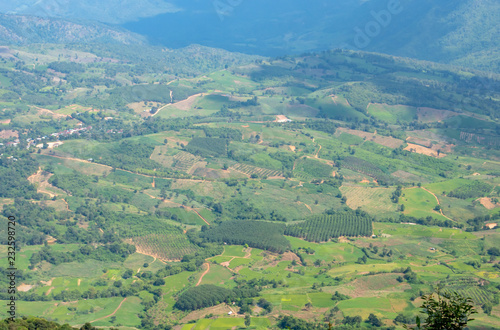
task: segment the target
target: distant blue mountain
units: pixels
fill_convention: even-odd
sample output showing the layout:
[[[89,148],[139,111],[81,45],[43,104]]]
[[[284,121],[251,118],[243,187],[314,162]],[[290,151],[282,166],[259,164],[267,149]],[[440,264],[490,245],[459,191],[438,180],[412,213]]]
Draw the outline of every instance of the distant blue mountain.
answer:
[[[92,20],[110,24],[118,24],[127,29],[147,37],[151,43],[170,48],[179,48],[195,44],[252,54],[275,56],[338,48],[345,48],[377,52],[466,66],[486,70],[500,72],[500,0],[240,0],[15,0],[0,2],[0,12],[80,21]]]
[[[123,24],[125,28],[148,37],[151,42],[173,48],[186,46],[193,43],[247,53],[272,56],[323,50],[337,47],[379,52],[441,62],[450,63],[497,71],[500,67],[498,52],[500,48],[500,23],[500,0],[365,0],[306,0],[193,0],[188,1],[170,1],[182,10]]]

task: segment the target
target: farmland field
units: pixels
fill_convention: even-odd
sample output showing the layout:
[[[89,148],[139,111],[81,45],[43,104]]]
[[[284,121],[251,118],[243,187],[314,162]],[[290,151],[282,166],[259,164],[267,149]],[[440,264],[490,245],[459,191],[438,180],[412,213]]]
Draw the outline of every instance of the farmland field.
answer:
[[[134,237],[132,240],[133,244],[137,246],[138,252],[143,254],[150,255],[163,260],[179,260],[186,254],[191,254],[197,251],[198,249],[195,245],[191,244],[184,236],[176,234],[151,234],[146,236]]]
[[[199,45],[180,48],[124,45],[120,42],[62,45],[42,42],[38,44],[0,46],[0,150],[0,217],[6,225],[0,228],[0,259],[7,275],[9,244],[16,237],[16,299],[19,316],[33,315],[79,328],[89,321],[94,327],[126,330],[191,329],[325,329],[331,327],[365,329],[401,329],[403,318],[411,324],[420,311],[422,296],[432,293],[438,284],[473,300],[477,313],[470,330],[499,329],[500,258],[500,156],[498,138],[498,76],[467,69],[463,60],[454,66],[345,49],[268,58],[228,52]],[[293,33],[277,38],[310,45],[312,33],[302,35]],[[136,38],[122,30],[118,35],[95,32],[96,38]],[[7,304],[10,278],[2,277],[2,303]],[[467,21],[483,17],[482,3],[472,8]],[[243,16],[250,1],[234,9]],[[253,40],[243,37],[237,47],[252,44]],[[98,25],[93,31],[111,28]]]

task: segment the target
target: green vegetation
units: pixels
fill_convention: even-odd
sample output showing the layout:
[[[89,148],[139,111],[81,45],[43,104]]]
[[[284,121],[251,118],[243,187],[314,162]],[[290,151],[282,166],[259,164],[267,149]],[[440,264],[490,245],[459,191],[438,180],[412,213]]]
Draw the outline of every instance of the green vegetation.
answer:
[[[125,55],[119,46],[90,46],[85,51],[48,44],[40,46],[9,46],[10,56],[0,58],[1,154],[0,218],[16,217],[16,260],[19,309],[24,315],[41,316],[79,327],[88,322],[100,327],[154,329],[223,329],[246,326],[253,329],[300,328],[328,329],[328,322],[340,328],[412,325],[419,313],[422,295],[428,295],[435,284],[448,284],[443,293],[456,292],[471,299],[479,313],[470,328],[498,328],[499,256],[498,230],[500,189],[497,89],[476,89],[481,73],[361,52],[337,51],[253,61],[249,65],[225,68],[223,52],[213,51],[206,60],[193,50],[156,50],[144,55],[132,47]],[[0,228],[0,259],[7,265],[9,227]],[[187,59],[175,54],[192,54],[199,62],[188,69]],[[2,268],[0,282],[7,287],[7,269]],[[165,68],[165,63],[179,63],[179,68]],[[0,292],[3,303],[10,298],[6,292]],[[202,67],[211,72],[198,76]]]
[[[473,180],[469,184],[462,186],[450,191],[448,194],[449,197],[453,197],[463,199],[483,197],[489,194],[492,190],[492,186],[484,182]]]
[[[195,155],[199,155],[204,157],[215,156],[222,156],[227,154],[228,140],[219,138],[193,138],[186,147],[187,151]]]
[[[285,225],[259,221],[225,221],[216,227],[205,230],[200,236],[211,242],[215,242],[240,245],[247,244],[252,247],[263,249],[279,253],[282,253],[289,248],[289,244],[283,235],[285,229]]]
[[[353,237],[362,236],[371,236],[372,232],[372,220],[367,214],[359,215],[349,212],[344,213],[340,211],[340,213],[332,215],[315,216],[305,221],[304,223],[289,225],[285,231],[285,235],[303,238],[308,241],[315,242],[324,242],[333,238],[337,238],[341,236]]]

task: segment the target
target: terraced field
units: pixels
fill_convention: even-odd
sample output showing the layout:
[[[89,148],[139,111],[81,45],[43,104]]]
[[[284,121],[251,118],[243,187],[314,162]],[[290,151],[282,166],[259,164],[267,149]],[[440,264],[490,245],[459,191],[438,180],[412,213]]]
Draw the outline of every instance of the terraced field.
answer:
[[[257,176],[261,177],[267,177],[282,176],[282,173],[279,171],[267,169],[245,164],[238,163],[230,167],[233,169],[246,174],[250,176],[253,174],[259,175]]]
[[[185,172],[189,172],[193,165],[200,160],[200,158],[189,153],[184,151],[180,152],[174,156],[174,160],[173,167],[177,170]]]

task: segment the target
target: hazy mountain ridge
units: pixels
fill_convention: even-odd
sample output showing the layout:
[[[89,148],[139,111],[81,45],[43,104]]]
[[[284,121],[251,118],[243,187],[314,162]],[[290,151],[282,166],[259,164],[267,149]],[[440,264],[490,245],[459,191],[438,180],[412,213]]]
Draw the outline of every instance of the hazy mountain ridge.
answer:
[[[10,44],[49,43],[83,43],[94,42],[111,43],[134,44],[145,44],[144,37],[116,27],[111,27],[101,23],[79,22],[74,22],[62,19],[45,18],[30,16],[6,15],[0,14],[0,42]]]
[[[84,19],[116,24],[134,20],[141,17],[147,17],[169,12],[175,12],[181,10],[171,3],[160,0],[108,0],[104,1],[90,0],[77,1],[67,0],[16,0],[0,4],[0,12],[11,14],[24,15],[29,15],[41,17],[56,17],[70,19]]]

